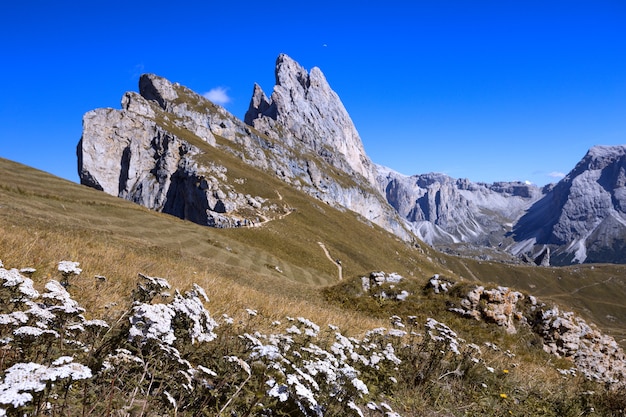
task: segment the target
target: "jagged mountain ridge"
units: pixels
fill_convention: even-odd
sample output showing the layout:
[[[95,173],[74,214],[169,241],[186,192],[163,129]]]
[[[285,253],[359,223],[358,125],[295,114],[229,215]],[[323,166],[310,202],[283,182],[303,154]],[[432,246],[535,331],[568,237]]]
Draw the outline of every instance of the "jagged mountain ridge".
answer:
[[[336,94],[332,91],[319,71],[312,71],[313,82],[300,83],[299,79],[307,72],[284,54],[277,62],[277,79],[282,83],[280,87],[290,92],[284,100],[297,97],[297,105],[282,102],[279,94],[272,95],[278,121],[287,120],[280,109],[289,108],[291,119],[301,122],[275,126],[283,135],[271,137],[245,124],[227,111],[188,89],[151,74],[143,75],[140,80],[140,94],[126,93],[122,101],[122,110],[98,109],[87,113],[83,120],[83,135],[78,146],[79,172],[82,183],[139,203],[151,208],[211,226],[232,227],[249,225],[268,217],[265,213],[274,211],[281,215],[281,208],[263,207],[260,196],[249,196],[237,191],[240,179],[228,178],[228,167],[212,164],[202,166],[196,162],[200,148],[190,143],[195,142],[229,151],[248,164],[271,173],[287,183],[331,205],[350,209],[406,240],[413,239],[405,223],[386,202],[366,177],[373,177],[372,164],[364,153],[358,134]],[[325,97],[325,103],[317,103],[318,108],[331,108],[343,122],[340,129],[352,140],[352,145],[338,153],[328,144],[313,141],[313,135],[331,137],[323,126],[319,132],[306,111],[299,113],[300,109],[313,109],[318,96]],[[303,127],[308,125],[308,142],[294,139]],[[259,117],[259,123],[267,118]]]
[[[601,186],[595,186],[593,174],[583,175],[572,193],[567,180],[593,169],[582,162],[560,183],[543,189],[520,182],[483,184],[432,173],[409,177],[372,163],[366,154],[358,133],[341,101],[318,68],[307,71],[284,53],[276,60],[276,84],[269,99],[258,84],[254,86],[251,102],[243,122],[225,110],[186,88],[151,74],[143,75],[140,80],[140,94],[126,93],[122,101],[122,110],[98,109],[85,114],[83,136],[78,146],[80,179],[83,183],[158,210],[210,226],[227,227],[245,226],[280,217],[288,209],[264,204],[263,198],[236,191],[239,185],[226,175],[229,167],[197,164],[197,155],[204,152],[191,143],[195,140],[233,153],[244,162],[267,172],[328,204],[354,211],[407,241],[416,237],[436,247],[461,243],[501,250],[537,263],[550,264],[550,250],[557,264],[589,261],[624,262],[624,256],[621,209],[621,191],[615,191],[608,200],[602,191],[622,187],[618,177],[621,167],[605,168]],[[620,162],[607,147],[604,152],[594,151],[596,162],[608,157],[605,166]],[[598,198],[574,198],[586,187],[593,189]],[[590,219],[583,222],[572,218],[582,213]],[[597,210],[592,204],[601,204],[606,210]],[[579,225],[567,232],[573,222]],[[595,223],[594,216],[604,221]]]
[[[384,167],[379,167],[377,181],[385,191],[387,200],[412,226],[415,233],[423,240],[430,244],[438,245],[465,242],[481,245],[499,245],[510,231],[513,224],[524,212],[527,208],[541,197],[541,190],[535,186],[517,182],[502,182],[491,184],[474,183],[466,179],[455,179],[443,174],[432,173],[410,176],[403,175]]]
[[[517,243],[510,249],[514,252],[522,252],[529,247],[549,246],[554,248],[552,259],[556,258],[558,264],[590,262],[626,262],[626,146],[595,146],[589,150],[585,156],[565,178],[551,188],[542,199],[532,206],[514,227],[513,234]]]

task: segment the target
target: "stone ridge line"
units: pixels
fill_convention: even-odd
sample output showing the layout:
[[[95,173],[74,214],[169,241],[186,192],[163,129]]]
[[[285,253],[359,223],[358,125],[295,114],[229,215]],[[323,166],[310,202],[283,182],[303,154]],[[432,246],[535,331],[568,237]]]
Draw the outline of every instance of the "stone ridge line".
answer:
[[[324,252],[327,258],[337,267],[339,280],[342,281],[342,268],[341,261],[339,260],[334,260],[331,256],[328,250],[323,242],[317,242]]]

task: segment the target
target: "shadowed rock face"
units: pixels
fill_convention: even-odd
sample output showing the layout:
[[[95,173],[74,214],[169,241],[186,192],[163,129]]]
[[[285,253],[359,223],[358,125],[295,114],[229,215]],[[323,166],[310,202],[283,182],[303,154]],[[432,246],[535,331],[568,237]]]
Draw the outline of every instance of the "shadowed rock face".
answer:
[[[595,146],[585,156],[567,176],[548,191],[544,197],[531,207],[515,226],[513,233],[518,248],[528,246],[550,245],[554,248],[552,258],[554,264],[565,264],[573,262],[626,262],[626,146]]]

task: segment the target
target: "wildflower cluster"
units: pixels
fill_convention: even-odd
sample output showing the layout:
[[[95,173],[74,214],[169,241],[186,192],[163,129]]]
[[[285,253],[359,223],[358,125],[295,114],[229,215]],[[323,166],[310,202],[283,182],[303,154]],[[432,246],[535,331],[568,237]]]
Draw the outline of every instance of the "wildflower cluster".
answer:
[[[269,334],[248,331],[238,334],[233,319],[225,315],[219,324],[203,306],[209,300],[204,290],[196,284],[188,292],[172,291],[166,279],[142,275],[125,311],[110,326],[105,320],[86,320],[85,311],[69,294],[69,279],[80,275],[79,263],[65,261],[58,263],[62,281],[49,281],[41,294],[34,288],[33,281],[15,269],[9,270],[0,267],[0,311],[2,359],[0,363],[0,415],[36,415],[44,411],[61,414],[80,408],[83,414],[97,415],[118,410],[123,413],[139,412],[149,415],[158,410],[170,410],[174,413],[252,413],[266,415],[363,415],[364,410],[395,416],[389,405],[371,393],[380,389],[373,386],[389,368],[397,370],[399,362],[389,338],[399,338],[390,330],[376,329],[361,340],[344,336],[335,325],[325,330],[304,317],[287,318],[285,326],[274,321],[277,332]],[[260,315],[256,310],[246,309],[250,321]]]
[[[0,416],[61,415],[160,415],[359,416],[396,417],[399,404],[411,413],[412,409],[397,398],[434,398],[432,405],[444,398],[456,398],[462,391],[477,412],[490,407],[502,411],[516,405],[519,394],[509,382],[516,373],[488,362],[490,354],[509,359],[515,355],[489,343],[484,357],[478,345],[465,342],[448,326],[432,318],[422,323],[415,317],[391,316],[389,328],[375,328],[358,337],[351,337],[332,324],[324,328],[304,317],[286,317],[284,322],[265,320],[262,310],[250,309],[240,312],[237,320],[225,314],[218,319],[213,318],[205,306],[209,299],[203,288],[195,284],[187,291],[173,290],[167,280],[140,274],[137,287],[117,316],[101,320],[87,320],[84,310],[67,291],[74,287],[52,279],[39,293],[30,277],[35,270],[7,270],[0,262]],[[79,277],[81,272],[76,262],[60,262],[58,270],[64,281]],[[261,326],[272,331],[259,332]]]
[[[45,292],[41,293],[34,289],[33,281],[15,269],[8,270],[0,266],[0,348],[2,352],[0,363],[4,376],[0,383],[0,416],[5,415],[11,410],[19,409],[23,412],[52,407],[55,402],[62,410],[66,405],[67,393],[72,384],[92,377],[92,369],[74,360],[76,356],[81,357],[95,347],[91,342],[109,326],[102,320],[86,320],[83,314],[85,310],[76,303],[60,282],[53,280],[45,284]],[[71,269],[74,275],[78,275],[80,271],[75,263]],[[28,268],[28,274],[35,273],[34,269]]]

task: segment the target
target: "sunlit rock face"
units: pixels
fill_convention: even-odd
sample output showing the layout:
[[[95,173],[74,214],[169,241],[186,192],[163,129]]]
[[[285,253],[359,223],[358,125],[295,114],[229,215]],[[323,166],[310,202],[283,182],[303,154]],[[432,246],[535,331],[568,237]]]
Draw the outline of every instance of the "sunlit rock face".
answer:
[[[512,225],[524,212],[529,207],[542,196],[541,188],[520,182],[502,182],[491,184],[475,183],[465,179],[455,179],[443,174],[435,173],[407,176],[383,167],[378,167],[377,178],[380,187],[384,190],[387,200],[413,227],[414,232],[424,241],[435,246],[445,244],[464,242],[482,245],[498,246],[503,242]]]
[[[334,207],[351,210],[405,240],[414,239],[407,225],[387,203],[374,181],[374,166],[366,156],[359,136],[345,109],[319,69],[315,68],[309,73],[289,57],[281,54],[276,65],[277,87],[269,101],[256,85],[248,116],[249,126],[225,110],[189,89],[152,74],[144,74],[139,81],[140,94],[129,92],[123,97],[121,110],[97,109],[87,113],[83,120],[83,135],[78,147],[79,175],[82,183],[151,208],[210,226],[229,227],[252,225],[285,215],[284,209],[267,204],[259,196],[249,196],[239,190],[244,179],[231,177],[228,166],[198,161],[199,154],[207,154],[206,146],[235,154],[239,160],[278,178],[290,185]],[[200,150],[198,142],[205,143]]]
[[[553,264],[563,264],[587,262],[626,262],[626,146],[597,146],[590,149],[586,155],[566,177],[551,188],[543,198],[533,205],[517,223],[513,231],[516,243],[512,250],[521,252],[525,250],[548,245],[553,248],[551,258]]]
[[[330,87],[324,75],[319,68],[315,67],[309,72],[285,54],[278,56],[276,64],[276,84],[269,99],[257,84],[255,85],[250,106],[245,116],[244,121],[270,137],[288,141],[292,147],[300,142],[332,165],[346,172],[352,171],[360,175],[373,184],[375,169],[365,152],[361,139],[349,115],[339,97]]]

